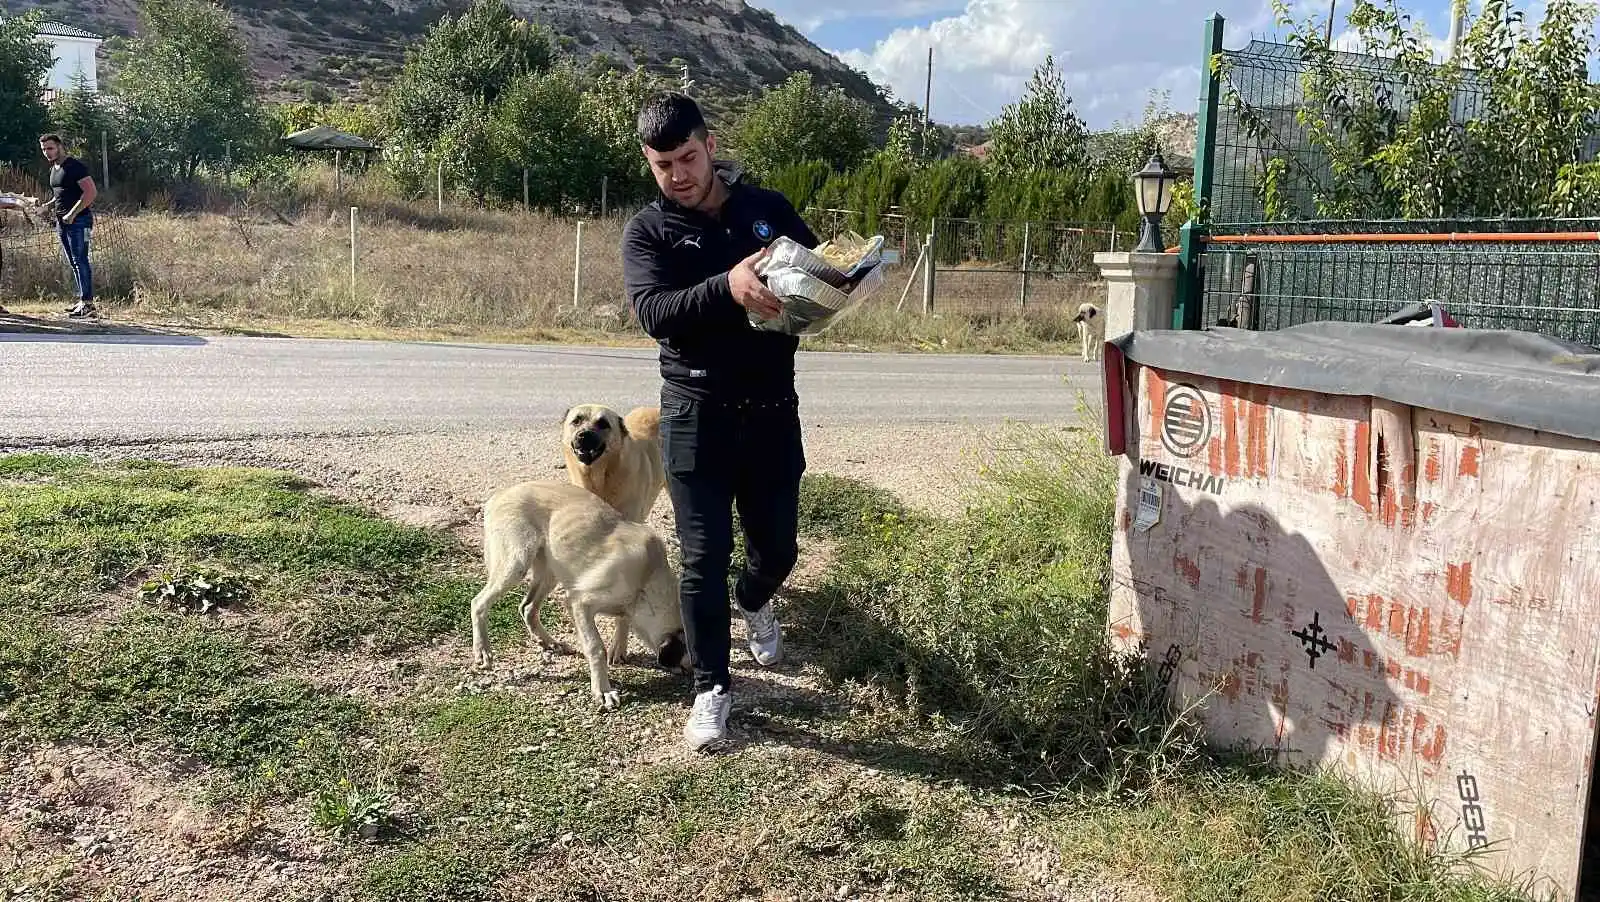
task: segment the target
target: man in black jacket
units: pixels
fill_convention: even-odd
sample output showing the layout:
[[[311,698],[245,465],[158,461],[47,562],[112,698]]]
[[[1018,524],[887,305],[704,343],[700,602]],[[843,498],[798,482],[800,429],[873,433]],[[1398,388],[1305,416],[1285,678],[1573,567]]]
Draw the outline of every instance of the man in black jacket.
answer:
[[[732,592],[747,625],[749,651],[758,664],[769,667],[781,658],[782,638],[771,599],[796,562],[799,483],[805,464],[794,376],[797,337],[751,328],[749,315],[771,318],[781,305],[754,270],[772,241],[782,235],[813,248],[819,241],[781,194],[746,184],[734,168],[714,161],[716,145],[695,102],[680,93],[668,93],[648,100],[637,118],[639,139],[662,196],[630,220],[622,238],[625,288],[640,323],[660,344],[662,454],[681,547],[681,602],[694,666],[696,701],[684,730],[686,743],[699,751],[724,741],[731,700],[728,580],[733,543],[732,510],[737,507],[748,559]]]

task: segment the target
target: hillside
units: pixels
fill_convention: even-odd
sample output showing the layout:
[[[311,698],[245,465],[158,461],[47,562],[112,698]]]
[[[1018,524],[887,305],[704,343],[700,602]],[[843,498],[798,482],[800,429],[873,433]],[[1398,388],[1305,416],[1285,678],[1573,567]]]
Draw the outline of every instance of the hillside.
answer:
[[[834,85],[888,113],[888,107],[876,85],[765,11],[751,7],[741,0],[507,0],[520,15],[545,24],[561,36],[568,51],[584,57],[602,55],[620,65],[643,65],[666,76],[686,62],[697,89],[727,96],[751,92],[800,70],[810,70],[821,84]],[[255,69],[270,96],[364,96],[399,67],[406,46],[420,38],[441,15],[463,9],[468,0],[324,0],[308,4],[283,0],[221,0],[237,17],[251,47]],[[137,6],[131,0],[9,0],[2,7],[15,12],[42,6],[57,20],[112,36],[131,34],[137,26]]]

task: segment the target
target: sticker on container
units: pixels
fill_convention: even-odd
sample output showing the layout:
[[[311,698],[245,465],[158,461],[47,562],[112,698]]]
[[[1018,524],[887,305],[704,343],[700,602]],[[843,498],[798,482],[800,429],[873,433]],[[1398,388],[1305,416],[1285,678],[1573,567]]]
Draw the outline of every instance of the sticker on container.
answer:
[[[1163,497],[1163,491],[1159,482],[1149,478],[1143,478],[1139,495],[1138,508],[1134,523],[1135,529],[1140,532],[1148,531],[1160,521]]]

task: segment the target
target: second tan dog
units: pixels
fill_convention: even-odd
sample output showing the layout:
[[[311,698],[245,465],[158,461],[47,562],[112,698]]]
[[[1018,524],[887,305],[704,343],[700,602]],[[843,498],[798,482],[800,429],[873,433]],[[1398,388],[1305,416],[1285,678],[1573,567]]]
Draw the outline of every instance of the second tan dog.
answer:
[[[492,667],[487,619],[493,602],[518,584],[529,587],[520,609],[529,635],[549,651],[569,651],[540,624],[541,603],[558,584],[566,588],[567,607],[588,665],[593,697],[602,709],[616,708],[620,698],[609,682],[607,663],[620,663],[616,648],[608,658],[595,618],[602,614],[617,617],[656,653],[659,666],[683,669],[689,665],[680,605],[678,579],[670,563],[664,541],[650,526],[628,520],[591,492],[560,481],[525,481],[494,493],[484,505],[484,559],[488,579],[471,604],[475,665]]]
[[[599,404],[584,404],[569,408],[563,420],[562,435],[563,451],[569,481],[590,490],[604,499],[630,520],[644,523],[665,485],[665,476],[659,439],[660,407],[641,407],[633,409],[625,418],[609,407]]]
[[[629,520],[644,523],[666,483],[659,440],[660,408],[656,407],[636,407],[625,418],[609,407],[599,404],[584,404],[569,408],[563,419],[562,444],[569,481],[598,495]],[[630,631],[629,617],[623,613],[616,618],[611,651],[611,664],[620,664],[625,659]]]

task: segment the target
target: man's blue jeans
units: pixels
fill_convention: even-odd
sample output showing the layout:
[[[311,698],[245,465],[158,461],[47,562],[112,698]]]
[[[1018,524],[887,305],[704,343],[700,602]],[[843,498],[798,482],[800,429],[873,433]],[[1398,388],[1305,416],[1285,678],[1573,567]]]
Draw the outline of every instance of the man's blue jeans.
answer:
[[[56,228],[69,265],[73,273],[78,300],[84,302],[93,302],[92,271],[89,256],[89,241],[92,224],[87,218],[80,218],[69,224],[58,222]]]

